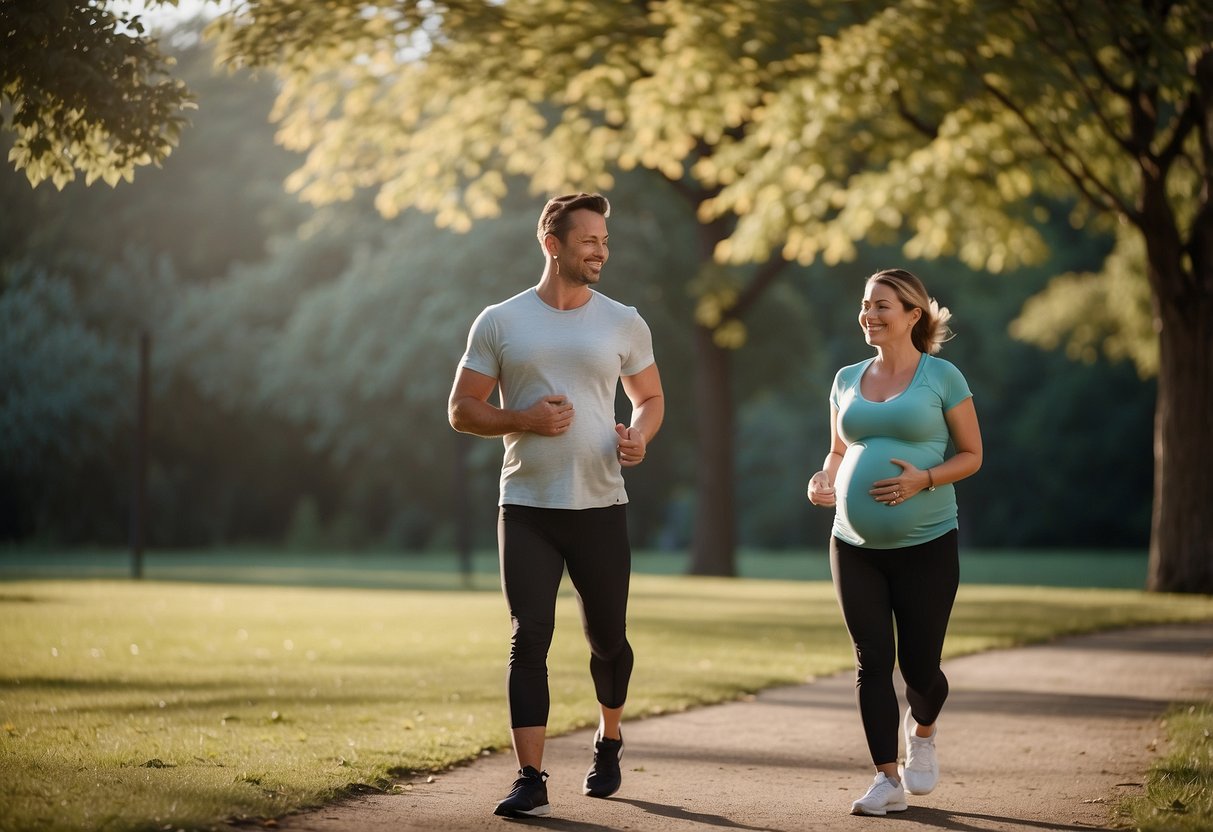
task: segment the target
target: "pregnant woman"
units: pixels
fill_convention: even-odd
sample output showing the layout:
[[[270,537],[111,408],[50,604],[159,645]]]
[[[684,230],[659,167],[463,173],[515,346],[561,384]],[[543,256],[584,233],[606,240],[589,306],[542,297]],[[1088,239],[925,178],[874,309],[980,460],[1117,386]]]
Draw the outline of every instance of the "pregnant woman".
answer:
[[[907,809],[906,794],[928,794],[937,784],[936,722],[948,693],[948,682],[940,667],[942,648],[959,580],[956,498],[952,484],[977,472],[982,462],[981,435],[971,393],[961,372],[948,361],[935,357],[948,335],[949,311],[930,299],[921,280],[907,270],[891,269],[874,273],[867,281],[858,320],[867,343],[876,349],[876,356],[838,371],[831,392],[831,448],[822,467],[808,482],[808,499],[815,505],[836,509],[830,544],[831,568],[836,594],[856,652],[858,705],[876,776],[865,795],[852,803],[851,814],[880,815]],[[893,678],[895,660],[905,682],[908,707],[901,722]],[[898,766],[899,724],[905,734],[905,766]]]

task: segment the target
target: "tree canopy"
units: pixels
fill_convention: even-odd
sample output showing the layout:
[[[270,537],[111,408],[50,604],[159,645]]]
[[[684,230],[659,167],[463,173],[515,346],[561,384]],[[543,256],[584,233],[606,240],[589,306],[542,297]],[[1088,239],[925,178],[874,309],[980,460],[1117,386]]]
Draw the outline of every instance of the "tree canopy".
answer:
[[[1208,527],[1190,507],[1208,504],[1209,487],[1193,475],[1213,454],[1197,413],[1213,404],[1213,347],[1195,323],[1208,318],[1213,267],[1213,208],[1209,208],[1213,64],[1211,12],[1199,3],[964,0],[958,3],[653,0],[609,5],[579,0],[407,3],[379,0],[242,0],[212,25],[224,64],[273,68],[280,85],[274,112],[281,142],[306,156],[287,184],[313,203],[349,200],[368,192],[384,217],[418,209],[457,232],[496,215],[517,183],[537,196],[572,189],[612,189],[631,171],[645,171],[677,195],[697,228],[696,265],[682,272],[696,352],[694,383],[700,440],[697,510],[717,524],[732,511],[734,399],[730,352],[748,340],[746,323],[786,263],[838,265],[874,246],[896,246],[903,258],[954,258],[973,269],[995,274],[1045,261],[1056,219],[1118,242],[1102,269],[1084,264],[1024,310],[1015,332],[1042,343],[1062,342],[1082,358],[1098,349],[1133,358],[1142,372],[1159,371],[1158,491],[1153,549],[1160,560],[1158,588],[1199,588],[1211,582]],[[1073,305],[1123,290],[1131,300],[1115,313],[1093,316]],[[729,570],[733,530],[717,525],[721,557],[711,569]],[[1161,348],[1152,358],[1147,332]]]
[[[1126,223],[1141,240],[1156,332],[1160,335],[1159,483],[1175,486],[1158,492],[1152,551],[1155,587],[1213,590],[1213,521],[1199,520],[1184,506],[1213,503],[1213,489],[1196,472],[1213,458],[1213,441],[1181,397],[1196,388],[1201,409],[1213,406],[1213,337],[1191,338],[1213,310],[1213,13],[1206,3],[970,0],[941,4],[915,2],[787,3],[752,0],[599,4],[543,0],[405,5],[346,0],[320,16],[285,0],[248,0],[218,27],[227,59],[277,67],[285,83],[276,110],[288,145],[309,155],[291,183],[311,200],[340,199],[361,188],[377,188],[377,205],[386,215],[413,206],[458,229],[496,212],[509,175],[526,177],[536,192],[609,187],[613,171],[642,167],[657,172],[689,197],[717,263],[854,260],[857,242],[898,242],[907,257],[955,256],[971,267],[995,273],[1043,260],[1047,251],[1039,230],[1053,204],[1068,204],[1072,222],[1106,234]],[[743,343],[742,315],[778,271],[759,269],[749,277],[702,267],[691,285],[700,297],[695,323],[721,348]],[[728,397],[727,364],[703,349],[704,465],[714,469],[699,489],[712,513],[731,503]],[[1127,314],[1104,322],[1123,343],[1143,332],[1139,318]],[[1148,368],[1147,349],[1120,347]],[[1109,264],[1118,270],[1131,245]],[[1062,323],[1084,326],[1070,313]]]
[[[912,257],[956,256],[972,268],[997,272],[1040,259],[1044,250],[1037,228],[1051,206],[1065,206],[1073,226],[1117,235],[1121,245],[1093,280],[1062,279],[1033,304],[1016,327],[1019,335],[1049,347],[1068,331],[1073,352],[1102,348],[1115,357],[1131,356],[1144,375],[1157,368],[1157,341],[1150,308],[1142,231],[1161,219],[1152,215],[1141,173],[1144,167],[1159,177],[1159,209],[1174,220],[1175,246],[1192,269],[1202,243],[1194,222],[1208,204],[1209,152],[1208,103],[1213,11],[1200,3],[973,2],[944,4],[893,3],[865,23],[821,42],[820,51],[807,57],[805,71],[761,109],[751,130],[707,174],[724,188],[704,214],[737,214],[737,230],[717,254],[735,262],[763,257],[774,245],[800,261],[850,256],[855,242],[906,232],[905,252]],[[1098,302],[1111,288],[1119,301],[1105,309]],[[854,131],[849,142],[824,140],[845,134]]]
[[[24,172],[33,186],[50,179],[59,189],[82,173],[89,184],[99,178],[112,185],[123,179],[130,181],[137,166],[162,163],[176,143],[186,122],[183,112],[193,102],[182,83],[170,75],[172,61],[161,52],[157,39],[147,36],[138,17],[114,12],[112,4],[78,0],[5,0],[0,6],[0,121],[0,128],[16,134],[7,159]]]

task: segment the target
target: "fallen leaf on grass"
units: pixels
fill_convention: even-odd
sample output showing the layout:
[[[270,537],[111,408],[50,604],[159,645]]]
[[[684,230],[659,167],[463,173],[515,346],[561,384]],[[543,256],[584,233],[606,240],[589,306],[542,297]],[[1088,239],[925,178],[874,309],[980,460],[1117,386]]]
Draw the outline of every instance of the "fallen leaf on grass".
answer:
[[[385,789],[372,784],[362,783],[354,783],[349,786],[349,790],[353,793],[357,794],[372,793],[381,794],[385,792]]]

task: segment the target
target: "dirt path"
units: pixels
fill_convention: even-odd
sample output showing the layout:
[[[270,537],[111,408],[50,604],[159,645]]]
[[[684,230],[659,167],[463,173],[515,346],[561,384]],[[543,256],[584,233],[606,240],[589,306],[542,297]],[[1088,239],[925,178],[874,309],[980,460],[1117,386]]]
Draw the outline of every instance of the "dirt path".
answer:
[[[860,796],[872,778],[848,673],[801,686],[769,690],[750,700],[636,722],[625,726],[624,786],[612,800],[597,800],[580,795],[581,780],[590,758],[591,734],[585,731],[550,740],[546,757],[552,816],[518,822],[494,817],[491,810],[515,777],[512,755],[499,754],[411,786],[400,794],[366,796],[282,820],[277,828],[291,832],[431,831],[479,832],[528,826],[561,832],[751,830],[869,830],[873,829],[1031,832],[1108,828],[1114,803],[1121,795],[1137,793],[1163,735],[1157,717],[1169,702],[1213,696],[1213,624],[1156,627],[1066,639],[1052,644],[969,656],[944,663],[953,692],[939,724],[940,785],[930,796],[909,796],[910,810],[884,819],[849,816],[850,801]]]

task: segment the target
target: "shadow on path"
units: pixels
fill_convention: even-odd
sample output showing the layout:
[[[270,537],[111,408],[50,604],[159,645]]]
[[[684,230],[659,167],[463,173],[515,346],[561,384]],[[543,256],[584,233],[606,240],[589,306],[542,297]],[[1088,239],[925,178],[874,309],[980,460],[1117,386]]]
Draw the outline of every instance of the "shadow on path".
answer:
[[[756,832],[777,832],[767,827],[749,826],[729,819],[723,816],[692,811],[679,807],[630,798],[613,798],[617,802],[629,804],[648,813],[662,817],[698,823],[707,826],[719,827],[731,829],[752,830]]]
[[[1040,717],[1130,719],[1142,720],[1151,718],[1166,708],[1167,703],[1156,698],[1098,695],[1086,693],[1024,691],[1020,690],[978,690],[968,689],[959,691],[947,702],[950,713],[988,713]]]
[[[1092,830],[1112,830],[1112,827],[1077,824],[1061,824],[1054,822],[923,807],[913,807],[904,817],[935,828],[957,832],[984,832],[991,828],[988,824],[998,824],[997,828],[1003,829],[1046,830],[1050,832],[1092,832]],[[981,826],[967,821],[984,822]]]

